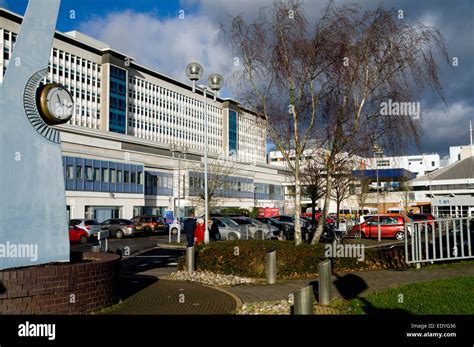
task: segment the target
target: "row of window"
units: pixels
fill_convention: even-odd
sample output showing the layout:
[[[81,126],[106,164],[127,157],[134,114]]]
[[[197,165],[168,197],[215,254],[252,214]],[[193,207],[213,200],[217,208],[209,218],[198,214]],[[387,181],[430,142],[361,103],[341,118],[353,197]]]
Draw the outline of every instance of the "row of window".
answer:
[[[111,168],[102,168],[90,166],[77,166],[68,164],[66,167],[66,178],[69,180],[82,180],[98,182],[105,183],[125,183],[136,184],[143,185],[143,172],[138,172],[126,170],[118,170]]]

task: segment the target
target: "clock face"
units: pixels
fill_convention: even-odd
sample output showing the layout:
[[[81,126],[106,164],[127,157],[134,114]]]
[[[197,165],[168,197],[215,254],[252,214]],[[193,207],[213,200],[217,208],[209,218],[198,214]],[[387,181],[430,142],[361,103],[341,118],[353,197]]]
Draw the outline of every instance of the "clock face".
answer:
[[[59,121],[65,121],[69,120],[73,113],[73,100],[70,94],[65,88],[61,87],[54,87],[47,93],[47,106],[50,113]]]
[[[73,116],[74,104],[73,99],[70,93],[60,84],[56,83],[52,83],[41,88],[38,103],[38,111],[45,122],[50,125],[54,125],[66,123]]]

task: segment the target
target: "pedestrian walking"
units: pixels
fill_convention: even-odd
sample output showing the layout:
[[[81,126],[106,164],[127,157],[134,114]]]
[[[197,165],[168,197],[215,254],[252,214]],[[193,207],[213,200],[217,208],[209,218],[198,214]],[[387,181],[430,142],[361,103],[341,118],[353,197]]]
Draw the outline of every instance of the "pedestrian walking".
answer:
[[[204,242],[205,225],[204,220],[203,218],[199,218],[197,221],[194,237],[194,241],[196,245],[199,245]]]
[[[191,213],[189,213],[188,217],[184,222],[184,231],[186,235],[187,241],[187,247],[191,247],[194,246],[195,233],[196,227],[196,220],[194,219],[194,215],[191,211]]]
[[[217,221],[213,221],[210,217],[208,224],[209,228],[209,231],[210,241],[213,242],[220,240],[221,238],[220,232],[217,223]]]

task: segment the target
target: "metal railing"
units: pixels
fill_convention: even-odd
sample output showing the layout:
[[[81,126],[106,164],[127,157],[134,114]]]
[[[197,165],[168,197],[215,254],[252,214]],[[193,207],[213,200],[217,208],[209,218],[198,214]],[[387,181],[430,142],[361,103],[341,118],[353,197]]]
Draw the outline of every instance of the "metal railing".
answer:
[[[473,251],[474,247],[473,243],[474,239],[474,218],[468,217],[462,218],[451,218],[410,222],[405,224],[405,254],[407,264],[416,263],[442,261],[456,260],[474,258]]]

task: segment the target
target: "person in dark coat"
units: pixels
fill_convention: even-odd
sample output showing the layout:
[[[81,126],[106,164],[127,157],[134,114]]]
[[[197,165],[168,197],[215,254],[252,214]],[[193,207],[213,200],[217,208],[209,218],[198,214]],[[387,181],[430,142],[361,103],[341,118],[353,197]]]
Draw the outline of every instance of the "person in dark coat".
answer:
[[[194,214],[190,213],[188,217],[184,222],[184,226],[183,228],[186,235],[187,241],[187,247],[191,247],[194,246],[194,236],[196,228],[196,221],[194,218]]]
[[[220,240],[221,238],[220,232],[216,221],[211,219],[209,219],[209,221],[208,225],[210,225],[209,237],[212,243],[213,242]]]

